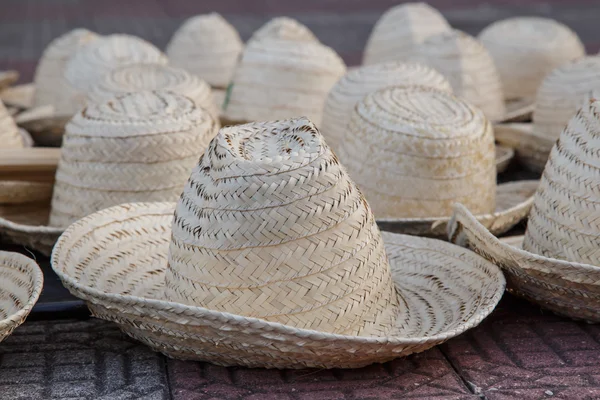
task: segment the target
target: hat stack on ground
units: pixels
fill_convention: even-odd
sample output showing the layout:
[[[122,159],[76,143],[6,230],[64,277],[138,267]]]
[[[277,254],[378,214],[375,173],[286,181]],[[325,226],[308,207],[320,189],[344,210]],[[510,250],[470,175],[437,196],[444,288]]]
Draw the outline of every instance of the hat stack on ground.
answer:
[[[332,49],[317,42],[305,41],[295,41],[273,38],[267,38],[249,42],[244,51],[232,82],[231,92],[225,110],[224,119],[230,123],[248,122],[290,118],[300,116],[308,116],[315,124],[320,125],[325,101],[330,90],[346,71],[345,63]]]
[[[515,17],[495,22],[483,30],[478,37],[493,58],[502,83],[505,99],[535,98],[538,88],[547,74],[556,68],[562,65],[585,55],[585,49],[576,33],[564,24],[551,19],[536,17]]]
[[[321,128],[322,133],[333,150],[338,154],[347,131],[347,127],[355,107],[357,103],[370,93],[389,86],[400,85],[413,85],[430,87],[448,92],[452,91],[449,83],[442,75],[433,69],[422,64],[395,61],[391,62],[360,67],[347,72],[332,88],[325,103]]]
[[[493,121],[502,120],[506,114],[502,85],[493,60],[489,53],[479,41],[463,32],[455,30],[430,37],[415,49],[414,60],[425,63],[438,71],[447,78],[451,85],[455,94],[481,109],[489,119]]]
[[[305,41],[320,42],[316,37],[306,26],[291,18],[285,17],[278,17],[272,19],[256,31],[252,36],[249,41],[261,40],[271,38],[281,39],[295,41]]]
[[[73,118],[67,126],[56,176],[50,218],[50,226],[65,227],[76,220],[103,208],[132,201],[174,201],[178,199],[191,169],[218,129],[212,117],[188,98],[171,92],[138,92],[117,97],[105,103],[91,104]]]
[[[130,92],[164,90],[184,95],[193,100],[197,106],[201,107],[208,111],[217,122],[219,117],[219,112],[214,102],[210,86],[206,82],[182,69],[160,64],[133,64],[112,70],[96,85],[88,93],[88,101],[98,103],[105,102],[118,95]]]
[[[508,276],[511,290],[515,293],[561,314],[594,322],[600,322],[600,211],[598,207],[599,199],[600,165],[598,161],[600,150],[600,101],[591,98],[571,119],[553,147],[534,201],[521,249],[501,242],[475,221],[465,207],[457,207],[457,212],[450,233],[453,240],[462,244],[468,244],[475,250],[502,267]]]
[[[402,4],[394,7],[385,12],[377,22],[367,41],[363,58],[363,64],[375,64],[390,61],[407,61],[414,53],[415,47],[431,36],[441,33],[450,31],[451,27],[441,13],[427,4],[421,2]]]

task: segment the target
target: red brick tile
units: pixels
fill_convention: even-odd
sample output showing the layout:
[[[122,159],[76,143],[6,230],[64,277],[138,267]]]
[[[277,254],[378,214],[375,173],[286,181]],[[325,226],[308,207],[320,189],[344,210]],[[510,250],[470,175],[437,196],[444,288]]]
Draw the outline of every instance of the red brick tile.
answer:
[[[342,392],[322,391],[324,392],[319,392],[303,393],[299,394],[297,398],[300,400],[343,400],[347,398]]]
[[[232,385],[220,384],[212,384],[202,388],[199,392],[210,396],[228,398],[235,398],[252,393],[247,389]]]
[[[246,369],[240,368],[232,372],[234,380],[237,385],[246,386],[261,386],[277,384],[283,384],[284,381],[282,372],[278,370],[256,369]]]
[[[515,353],[515,359],[525,368],[532,368],[553,367],[563,365],[565,365],[565,362],[561,360],[557,354],[549,352],[533,352],[529,353]]]
[[[551,336],[547,338],[548,342],[555,348],[560,351],[583,350],[600,350],[600,345],[590,337],[585,334],[580,335],[562,336]]]

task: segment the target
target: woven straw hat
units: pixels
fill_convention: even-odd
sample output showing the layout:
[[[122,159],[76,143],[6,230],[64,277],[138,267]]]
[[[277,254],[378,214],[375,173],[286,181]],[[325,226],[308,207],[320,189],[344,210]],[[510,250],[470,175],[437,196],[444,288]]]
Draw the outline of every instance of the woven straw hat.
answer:
[[[447,221],[451,215],[453,203],[460,202],[468,204],[481,218],[493,222],[496,232],[504,232],[527,215],[534,189],[529,184],[496,185],[495,149],[492,126],[480,110],[446,92],[426,87],[408,86],[382,89],[368,95],[356,105],[348,126],[348,132],[343,141],[338,155],[369,201],[378,221],[385,222],[385,228],[397,231],[432,235],[440,230],[440,221]],[[503,199],[503,203],[496,204],[496,195]],[[508,200],[505,191],[514,196]],[[437,222],[435,232],[432,222]]]
[[[529,124],[518,123],[498,125],[498,140],[506,141],[503,137],[507,137],[509,142],[517,142],[517,154],[524,164],[536,171],[542,171],[554,143],[569,120],[590,97],[592,92],[600,90],[600,56],[588,56],[565,64],[551,72],[543,81],[537,94],[533,116],[533,123]]]
[[[452,30],[450,26],[440,12],[425,3],[420,2],[416,3],[408,3],[395,6],[385,12],[376,23],[368,39],[363,56],[363,65],[374,64],[391,61],[407,61],[414,53],[415,47],[431,36]]]
[[[244,51],[233,80],[229,100],[225,108],[224,119],[230,123],[258,121],[306,116],[320,126],[325,101],[330,90],[346,70],[344,62],[332,49],[317,42],[305,41],[291,42],[285,39],[268,38],[248,43]]]
[[[182,69],[160,64],[149,64],[134,64],[118,68],[111,71],[96,85],[88,93],[88,100],[97,103],[103,103],[120,94],[125,94],[129,92],[143,91],[166,90],[184,95],[195,101],[196,105],[205,109],[218,121],[219,113],[213,98],[210,87],[206,82]]]
[[[65,227],[76,220],[103,208],[134,201],[175,201],[180,195],[190,170],[197,160],[197,155],[204,151],[217,130],[215,122],[207,112],[197,107],[191,99],[173,92],[137,92],[118,96],[104,103],[92,104],[77,114],[67,125],[56,175],[49,225],[59,227]]]
[[[306,26],[291,18],[285,17],[278,17],[272,19],[256,31],[252,36],[249,41],[261,40],[270,38],[283,39],[293,41],[303,41],[320,42],[317,38]]]
[[[527,98],[534,99],[538,88],[546,75],[559,66],[585,55],[585,49],[577,34],[565,25],[555,20],[537,17],[516,17],[495,22],[486,28],[480,33],[479,38],[493,58],[501,80],[505,98],[510,100],[515,99]]]
[[[6,70],[4,71],[0,71],[0,91],[1,91],[11,86],[16,82],[18,81],[20,75],[18,71],[14,70]]]
[[[229,84],[239,57],[244,47],[239,35],[235,28],[220,15],[215,13],[191,17],[176,31],[166,49],[166,53],[172,65],[185,69],[209,83],[212,87],[224,90]]]
[[[2,102],[0,100],[0,149],[11,149],[16,148],[31,147],[30,137],[29,139],[27,132],[24,132],[18,128],[12,116]]]
[[[522,248],[515,247],[501,242],[476,222],[465,207],[459,206],[449,231],[452,240],[464,245],[468,244],[476,251],[503,268],[507,275],[511,291],[560,314],[593,322],[600,322],[600,266],[598,254],[600,246],[599,224],[600,216],[597,205],[600,201],[597,182],[600,178],[597,154],[600,149],[600,101],[591,100],[571,119],[552,150],[531,210]]]
[[[22,324],[37,301],[41,293],[43,284],[43,274],[39,267],[34,260],[17,253],[0,251],[0,342],[12,333],[15,328]]]
[[[324,106],[321,127],[321,131],[330,146],[338,153],[346,131],[354,106],[368,94],[377,90],[396,85],[420,85],[434,88],[449,92],[453,91],[447,80],[439,73],[433,69],[422,64],[395,61],[385,63],[363,66],[347,72],[333,87],[329,93]]]
[[[129,204],[103,210],[70,226],[54,248],[52,266],[72,293],[86,300],[95,315],[118,323],[125,332],[171,357],[206,360],[223,365],[282,368],[317,367],[357,367],[424,350],[474,326],[492,310],[501,296],[505,281],[496,267],[466,250],[433,240],[389,234],[381,235],[368,205],[313,125],[305,117],[293,120],[250,124],[222,129],[194,169],[173,216],[174,204],[158,203]]]

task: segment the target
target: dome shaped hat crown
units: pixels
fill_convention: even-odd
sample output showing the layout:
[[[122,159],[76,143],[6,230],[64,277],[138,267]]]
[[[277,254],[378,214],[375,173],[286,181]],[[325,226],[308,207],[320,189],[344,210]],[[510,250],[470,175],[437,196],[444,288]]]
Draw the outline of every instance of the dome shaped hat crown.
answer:
[[[385,88],[368,95],[355,106],[340,153],[340,158],[369,201],[377,218],[430,218],[451,216],[453,203],[459,202],[482,214],[495,210],[496,176],[494,139],[491,125],[480,110],[449,93],[427,87],[407,86]]]
[[[188,98],[171,92],[136,92],[116,97],[104,103],[91,104],[75,115],[67,126],[57,170],[51,207],[50,225],[64,227],[78,219],[104,208],[123,203],[141,201],[177,201],[189,174],[189,170],[196,164],[198,154],[203,152],[216,132],[217,128],[211,116]]]
[[[311,122],[304,117],[291,120],[241,125],[221,129],[193,171],[176,209],[166,279],[166,296],[168,300],[251,317],[256,317],[297,327],[351,335],[368,335],[388,332],[393,328],[399,305],[380,233],[367,203]]]
[[[450,92],[452,91],[450,84],[439,72],[423,64],[408,62],[393,61],[385,63],[364,66],[348,71],[333,87],[330,91],[324,106],[321,130],[327,141],[334,151],[338,152],[347,130],[347,126],[355,106],[365,96],[370,93],[389,86],[402,85],[417,85],[430,87]]]
[[[413,60],[422,62],[442,73],[450,83],[455,94],[481,109],[490,120],[499,120],[503,118],[506,110],[501,82],[493,60],[489,53],[477,39],[458,30],[453,30],[430,37],[416,48]]]
[[[267,38],[273,38],[297,41],[309,41],[320,42],[317,38],[306,26],[291,18],[285,17],[278,17],[270,20],[255,32],[250,39],[250,41],[257,40],[261,40]]]
[[[427,4],[422,2],[400,4],[391,8],[382,15],[375,25],[368,39],[362,63],[366,65],[390,61],[406,61],[412,56],[416,46],[417,46],[430,36],[449,31],[451,27],[441,13]]]
[[[182,69],[155,63],[140,63],[117,68],[110,72],[96,85],[88,92],[88,100],[98,103],[104,102],[118,95],[130,92],[164,90],[184,95],[195,101],[198,106],[206,109],[217,121],[218,117],[218,111],[215,105],[210,86],[206,82]]]
[[[535,97],[537,90],[545,76],[559,66],[585,55],[585,49],[577,34],[564,24],[551,19],[536,17],[516,17],[495,22],[486,28],[480,33],[479,38],[494,59],[503,87],[505,99],[531,98]]]
[[[544,171],[529,218],[523,246],[525,250],[548,257],[593,265],[597,265],[600,254],[600,227],[598,223],[600,217],[598,184],[600,177],[600,101],[593,98],[584,104],[574,117],[569,121],[552,150]]]

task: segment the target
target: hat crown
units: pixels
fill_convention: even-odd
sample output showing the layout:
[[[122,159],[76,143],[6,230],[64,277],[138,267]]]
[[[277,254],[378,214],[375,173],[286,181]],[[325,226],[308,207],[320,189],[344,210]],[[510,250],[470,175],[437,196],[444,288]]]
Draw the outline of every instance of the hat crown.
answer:
[[[551,152],[540,183],[529,218],[523,246],[524,249],[544,256],[575,262],[597,265],[600,254],[599,224],[600,214],[597,205],[600,201],[600,196],[597,189],[600,173],[600,102],[592,97],[567,124]]]
[[[514,17],[495,22],[483,30],[480,36],[481,40],[486,41],[491,41],[508,46],[513,46],[518,45],[522,46],[543,48],[566,44],[565,40],[570,40],[574,33],[569,27],[553,19],[538,17]],[[531,41],[523,43],[518,41],[524,39]]]
[[[250,40],[261,40],[267,38],[276,38],[297,41],[319,41],[316,37],[306,26],[291,18],[285,17],[278,17],[272,19],[256,31],[252,36]]]
[[[192,173],[176,208],[166,281],[166,297],[170,300],[236,314],[261,318],[298,327],[338,333],[366,335],[387,332],[393,327],[399,306],[381,236],[368,205],[311,122],[306,117],[292,120],[250,124],[221,129]]]

